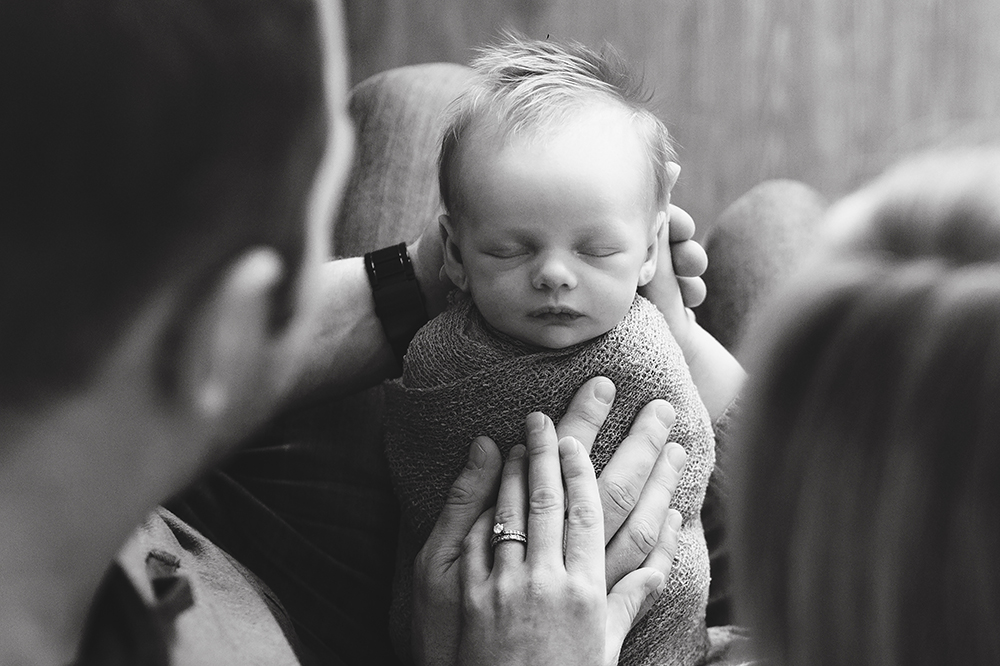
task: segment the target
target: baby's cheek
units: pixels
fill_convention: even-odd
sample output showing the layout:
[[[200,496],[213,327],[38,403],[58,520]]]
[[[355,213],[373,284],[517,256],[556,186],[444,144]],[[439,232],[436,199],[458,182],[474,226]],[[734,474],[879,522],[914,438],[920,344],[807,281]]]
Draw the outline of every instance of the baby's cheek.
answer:
[[[518,311],[518,302],[510,288],[495,281],[487,285],[481,285],[477,288],[473,288],[472,296],[475,303],[483,316],[492,326],[503,328],[499,325]]]

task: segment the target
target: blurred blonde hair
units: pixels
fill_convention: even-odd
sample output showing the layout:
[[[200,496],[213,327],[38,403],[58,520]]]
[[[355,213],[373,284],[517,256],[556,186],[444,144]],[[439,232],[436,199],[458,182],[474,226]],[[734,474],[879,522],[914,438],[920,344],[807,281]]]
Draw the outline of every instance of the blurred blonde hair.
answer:
[[[832,210],[827,224],[840,231],[831,252],[813,266],[759,318],[749,335],[751,374],[733,467],[730,506],[739,620],[753,625],[770,655],[782,664],[1000,664],[1000,407],[1000,150],[991,148],[925,155],[902,164]]]

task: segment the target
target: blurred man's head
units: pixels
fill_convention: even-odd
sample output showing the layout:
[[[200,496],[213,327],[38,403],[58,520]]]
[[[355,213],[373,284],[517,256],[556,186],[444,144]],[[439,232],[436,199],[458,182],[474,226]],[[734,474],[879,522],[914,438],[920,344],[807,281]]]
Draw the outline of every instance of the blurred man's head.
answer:
[[[286,325],[295,301],[291,296],[305,250],[309,196],[330,128],[323,88],[323,36],[313,0],[294,0],[248,3],[232,0],[163,0],[87,2],[63,0],[51,2],[4,2],[0,7],[0,84],[5,102],[0,106],[0,326],[0,405],[35,403],[80,387],[153,293],[169,282],[189,308],[196,309],[224,268],[251,247],[273,247],[284,264],[281,283],[274,292],[273,327]]]
[[[0,112],[0,413],[36,415],[78,395],[119,383],[126,403],[144,392],[147,405],[201,411],[201,417],[249,425],[269,412],[278,383],[295,361],[309,312],[316,269],[328,250],[328,225],[350,162],[352,135],[345,113],[346,65],[338,4],[306,0],[164,0],[0,2],[0,84],[4,99]],[[100,423],[97,409],[86,412]]]

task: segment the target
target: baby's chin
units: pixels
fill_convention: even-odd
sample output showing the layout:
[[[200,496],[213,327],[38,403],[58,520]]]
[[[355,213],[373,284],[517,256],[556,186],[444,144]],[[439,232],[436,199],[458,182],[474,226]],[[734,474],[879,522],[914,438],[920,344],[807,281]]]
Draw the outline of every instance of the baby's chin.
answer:
[[[591,327],[574,327],[570,325],[547,325],[539,329],[513,332],[508,334],[521,342],[537,348],[551,350],[560,350],[591,341],[607,333],[610,328],[602,330]]]

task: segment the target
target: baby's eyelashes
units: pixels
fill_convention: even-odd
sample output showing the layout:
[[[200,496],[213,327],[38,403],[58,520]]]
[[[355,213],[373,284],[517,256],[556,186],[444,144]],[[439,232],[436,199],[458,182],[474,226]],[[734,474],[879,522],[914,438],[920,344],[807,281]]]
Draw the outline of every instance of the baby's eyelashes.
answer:
[[[526,245],[510,245],[508,246],[489,246],[481,250],[484,255],[500,259],[507,259],[535,254],[538,250]],[[572,250],[575,255],[586,258],[604,258],[619,254],[623,251],[619,246],[589,245]]]
[[[583,256],[600,258],[607,257],[617,254],[621,251],[617,248],[611,247],[587,247],[578,250],[578,253]]]
[[[522,256],[529,252],[526,248],[518,246],[507,246],[505,247],[491,247],[482,252],[488,256],[504,259]]]

